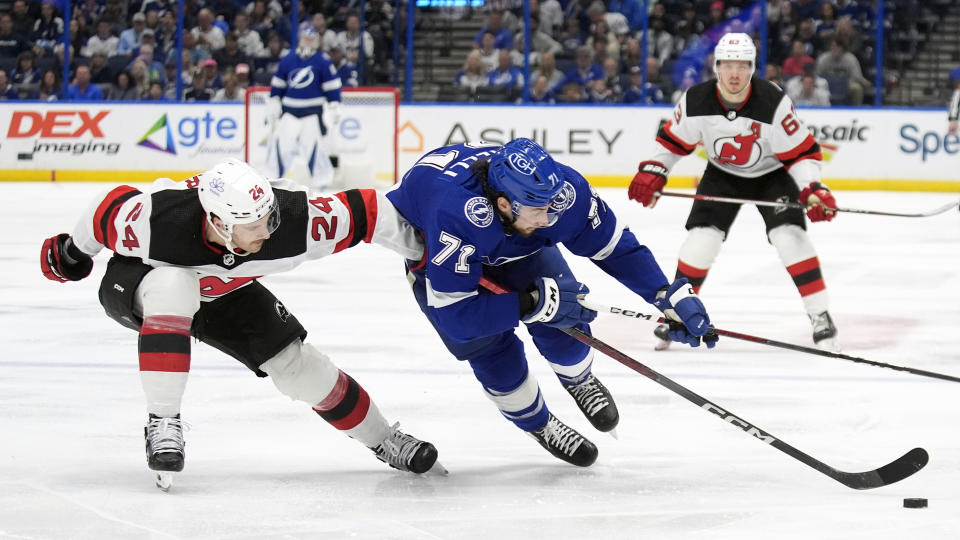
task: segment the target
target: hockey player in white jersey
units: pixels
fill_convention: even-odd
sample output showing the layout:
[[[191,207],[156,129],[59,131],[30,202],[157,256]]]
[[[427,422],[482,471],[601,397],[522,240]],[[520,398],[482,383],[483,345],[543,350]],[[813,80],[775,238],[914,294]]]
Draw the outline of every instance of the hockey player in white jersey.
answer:
[[[698,195],[788,201],[796,200],[807,206],[806,213],[810,221],[829,221],[835,217],[836,202],[830,191],[821,181],[821,154],[819,145],[799,118],[790,99],[775,84],[754,77],[756,50],[750,35],[729,32],[722,37],[715,49],[715,70],[717,78],[696,85],[687,90],[675,107],[672,119],[663,125],[657,135],[659,152],[641,164],[629,188],[629,198],[652,208],[656,203],[672,166],[702,142],[709,161],[697,190]],[[776,250],[798,290],[813,328],[813,340],[821,349],[839,350],[836,328],[828,312],[828,297],[817,254],[806,232],[806,225],[802,210],[760,206],[758,210],[765,222],[767,238]],[[686,277],[698,292],[740,209],[741,205],[697,200],[693,204],[686,223],[688,234],[680,249],[676,277]],[[654,331],[659,339],[658,350],[668,347],[666,324]]]
[[[259,377],[270,377],[280,392],[309,406],[330,425],[373,450],[377,458],[398,469],[418,473],[428,471],[436,462],[436,448],[389,425],[364,388],[306,340],[306,329],[257,278],[291,269],[303,262],[336,253],[362,242],[377,243],[409,258],[422,256],[423,245],[413,228],[383,195],[371,190],[352,190],[328,195],[314,194],[286,179],[271,183],[240,160],[230,159],[181,183],[161,178],[143,190],[121,185],[94,201],[71,234],[62,233],[43,242],[40,267],[46,278],[60,282],[81,280],[90,274],[94,256],[105,248],[114,252],[101,283],[99,298],[108,316],[139,333],[138,352],[142,386],[146,394],[148,418],[144,431],[148,467],[158,472],[158,487],[169,489],[172,473],[183,470],[185,455],[180,410],[190,365],[191,336],[237,359]]]
[[[297,47],[281,60],[272,78],[269,105],[272,131],[268,146],[268,157],[267,162],[273,170],[267,171],[276,177],[288,176],[297,159],[302,160],[309,176],[309,183],[313,189],[324,189],[333,185],[334,171],[328,146],[334,138],[332,132],[339,122],[342,82],[328,55],[320,50],[321,38],[314,30],[305,30],[300,35]]]

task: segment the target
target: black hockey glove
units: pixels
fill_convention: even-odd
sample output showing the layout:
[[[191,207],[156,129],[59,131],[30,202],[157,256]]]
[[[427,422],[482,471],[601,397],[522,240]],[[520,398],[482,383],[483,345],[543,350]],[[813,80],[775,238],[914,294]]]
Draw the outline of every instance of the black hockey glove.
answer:
[[[78,281],[88,276],[91,272],[93,265],[92,258],[75,246],[70,235],[65,232],[45,240],[42,246],[40,262],[42,273],[48,279],[59,282]]]

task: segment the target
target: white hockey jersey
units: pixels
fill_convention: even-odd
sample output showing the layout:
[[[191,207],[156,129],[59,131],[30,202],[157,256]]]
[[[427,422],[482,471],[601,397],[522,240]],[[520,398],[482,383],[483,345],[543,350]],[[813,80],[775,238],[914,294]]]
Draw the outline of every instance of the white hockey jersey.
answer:
[[[221,296],[248,284],[258,277],[290,270],[307,260],[321,258],[363,242],[380,244],[409,259],[418,260],[423,256],[423,244],[418,234],[385,197],[374,190],[356,189],[330,194],[308,193],[305,187],[284,179],[271,181],[277,201],[280,223],[260,251],[246,256],[236,255],[217,244],[207,242],[205,234],[205,215],[197,194],[198,176],[182,182],[161,178],[142,190],[125,185],[114,188],[101,199],[96,200],[79,221],[73,233],[74,242],[79,249],[92,256],[106,248],[124,256],[139,258],[146,264],[157,267],[171,266],[195,269],[200,277],[201,292],[205,301]]]
[[[662,163],[669,169],[682,157],[689,154],[702,142],[708,159],[717,168],[739,177],[756,178],[784,166],[800,187],[805,187],[811,182],[820,181],[822,160],[819,146],[809,130],[799,119],[791,100],[780,88],[766,80],[753,78],[748,98],[736,109],[728,109],[721,101],[716,79],[698,84],[688,89],[674,108],[672,119],[661,126],[657,138],[661,151],[651,159]]]

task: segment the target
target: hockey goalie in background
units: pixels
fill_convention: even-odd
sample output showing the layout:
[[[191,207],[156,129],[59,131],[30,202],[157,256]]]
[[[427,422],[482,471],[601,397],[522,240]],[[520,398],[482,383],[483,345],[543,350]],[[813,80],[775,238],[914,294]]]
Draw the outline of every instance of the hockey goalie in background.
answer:
[[[342,83],[329,57],[320,50],[321,38],[315,31],[309,30],[301,33],[295,50],[281,60],[271,82],[269,110],[270,135],[267,160],[268,172],[275,177],[290,177],[307,184],[314,189],[324,189],[332,185],[334,178],[334,167],[331,159],[332,133],[339,122]],[[306,168],[306,174],[300,173],[297,164]]]

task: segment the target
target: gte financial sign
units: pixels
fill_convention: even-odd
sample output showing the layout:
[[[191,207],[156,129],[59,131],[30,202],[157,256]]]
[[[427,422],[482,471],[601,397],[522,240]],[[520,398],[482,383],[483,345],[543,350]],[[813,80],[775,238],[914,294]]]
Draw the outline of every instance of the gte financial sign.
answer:
[[[44,112],[32,111],[14,111],[6,135],[7,139],[35,138],[32,153],[38,152],[79,155],[89,153],[116,154],[120,148],[120,143],[102,141],[104,134],[100,124],[109,115],[110,111],[90,111],[53,110]],[[45,141],[41,139],[63,139],[60,141]]]

